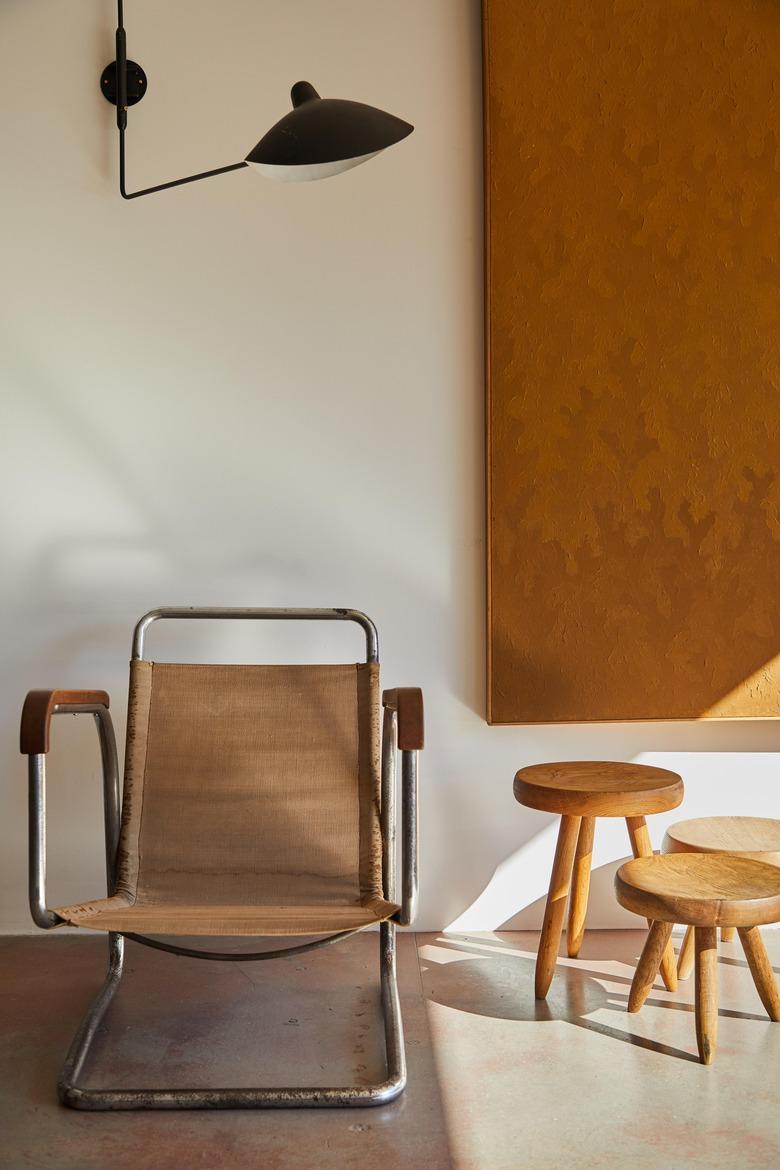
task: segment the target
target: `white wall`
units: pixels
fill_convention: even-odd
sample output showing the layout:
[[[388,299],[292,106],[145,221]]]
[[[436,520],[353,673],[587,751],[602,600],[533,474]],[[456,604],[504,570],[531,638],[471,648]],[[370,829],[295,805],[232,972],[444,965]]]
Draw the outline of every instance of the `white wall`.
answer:
[[[140,186],[237,160],[286,109],[289,85],[307,77],[324,93],[367,100],[416,122],[415,135],[368,166],[322,184],[274,186],[245,171],[125,205],[116,192],[114,111],[97,93],[99,71],[113,56],[113,0],[5,0],[0,15],[3,312],[0,317],[2,398],[2,695],[1,930],[26,932],[25,774],[16,739],[20,701],[31,686],[95,686],[110,689],[118,730],[123,733],[128,643],[135,618],[156,604],[353,605],[374,616],[382,636],[384,685],[421,684],[426,691],[428,738],[423,777],[423,928],[536,923],[553,851],[551,818],[520,809],[510,795],[515,768],[544,758],[641,758],[681,769],[688,785],[687,812],[777,812],[776,729],[768,724],[488,728],[484,722],[480,32],[477,0],[224,0],[128,0],[128,50],[149,73],[149,96],[129,117],[130,182]],[[51,901],[96,896],[102,884],[98,760],[90,722],[60,718],[50,770]],[[287,657],[281,635],[198,629],[191,656]],[[596,926],[628,921],[612,903],[610,865],[625,849],[617,822],[599,837],[592,920]],[[297,657],[358,653],[358,637],[287,632]],[[180,630],[156,637],[158,650],[183,654]]]

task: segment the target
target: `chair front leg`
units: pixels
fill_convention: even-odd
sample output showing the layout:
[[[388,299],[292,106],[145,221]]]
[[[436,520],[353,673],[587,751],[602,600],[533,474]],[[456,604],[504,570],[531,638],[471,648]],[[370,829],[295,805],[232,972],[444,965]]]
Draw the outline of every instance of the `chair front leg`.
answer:
[[[694,927],[688,926],[682,941],[677,961],[677,971],[679,979],[687,979],[690,975],[693,969],[694,963]]]
[[[738,928],[739,936],[757,990],[763,1004],[771,1020],[780,1023],[780,996],[772,967],[758,927],[751,928]]]
[[[711,1064],[714,1058],[717,1039],[718,1011],[717,960],[717,931],[715,927],[698,927],[694,928],[695,940],[695,1012],[697,1044],[701,1062],[706,1065]]]
[[[628,1012],[633,1013],[638,1012],[644,1004],[651,989],[670,940],[673,924],[660,921],[653,921],[632,981],[628,1003]]]
[[[634,858],[653,856],[653,851],[644,815],[640,817],[627,817],[626,822]],[[663,981],[667,990],[674,992],[677,988],[677,965],[670,937],[660,965]],[[648,925],[652,927],[652,922],[648,919]]]
[[[538,952],[535,975],[535,998],[545,1000],[554,973],[572,870],[573,861],[582,817],[562,814]]]
[[[584,935],[589,893],[595,821],[594,817],[583,817],[580,826],[573,866],[571,891],[569,899],[567,933],[567,953],[570,958],[575,958],[579,955]]]

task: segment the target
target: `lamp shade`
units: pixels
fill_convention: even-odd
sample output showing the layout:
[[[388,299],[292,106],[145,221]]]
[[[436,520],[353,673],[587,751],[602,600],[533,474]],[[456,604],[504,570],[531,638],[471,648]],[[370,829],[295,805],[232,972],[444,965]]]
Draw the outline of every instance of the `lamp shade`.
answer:
[[[246,163],[259,173],[283,181],[302,181],[326,178],[357,166],[409,135],[414,126],[384,111],[362,103],[347,100],[322,98],[308,82],[297,82],[291,92],[293,110],[276,123],[246,157]]]

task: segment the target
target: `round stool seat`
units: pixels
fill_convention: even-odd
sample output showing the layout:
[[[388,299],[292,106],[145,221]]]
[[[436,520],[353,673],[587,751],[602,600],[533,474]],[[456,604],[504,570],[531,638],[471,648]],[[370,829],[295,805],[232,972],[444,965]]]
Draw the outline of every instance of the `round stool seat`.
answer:
[[[684,789],[681,777],[670,771],[646,765],[603,761],[584,761],[537,764],[518,770],[514,782],[514,797],[523,805],[538,810],[575,816],[594,817],[636,817],[674,809],[682,802]]]
[[[698,927],[730,926],[751,927],[780,921],[780,869],[760,861],[729,854],[698,854],[686,853],[646,857],[630,861],[621,866],[614,879],[618,902],[633,912],[665,923],[682,923]]]
[[[780,866],[780,820],[765,818],[724,816],[708,818],[699,818],[678,822],[667,829],[662,849],[665,854],[684,853],[731,853]]]

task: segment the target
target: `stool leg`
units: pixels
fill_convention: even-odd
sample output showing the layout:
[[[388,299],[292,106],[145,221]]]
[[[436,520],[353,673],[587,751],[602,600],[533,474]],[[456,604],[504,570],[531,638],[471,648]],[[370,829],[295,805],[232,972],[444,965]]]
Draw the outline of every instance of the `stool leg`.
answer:
[[[733,927],[720,927],[720,938],[722,942],[729,942],[733,941],[737,929]]]
[[[694,927],[688,926],[681,945],[677,961],[677,970],[679,979],[687,979],[690,975],[693,969],[694,963]]]
[[[641,1009],[651,989],[670,939],[673,924],[657,920],[652,923],[632,981],[628,1003],[628,1011],[633,1014]]]
[[[739,928],[739,935],[757,991],[771,1020],[780,1023],[780,997],[772,968],[758,927]]]
[[[570,882],[573,861],[581,820],[579,816],[562,815],[561,820],[536,964],[535,981],[535,995],[537,999],[545,999],[553,976]]]
[[[627,817],[626,822],[634,858],[652,856],[653,852],[648,831],[644,817]],[[661,973],[666,990],[673,991],[677,990],[677,965],[671,941],[669,941],[661,962]],[[650,919],[647,924],[651,925]]]
[[[701,1062],[706,1065],[711,1064],[714,1058],[717,1038],[718,1010],[717,965],[717,931],[715,927],[697,927],[695,929],[695,1011],[697,1044]]]
[[[583,940],[589,892],[593,838],[594,839],[595,817],[582,817],[579,832],[573,866],[571,893],[569,897],[567,936],[567,953],[570,958],[577,958]]]

